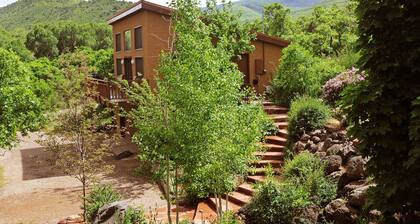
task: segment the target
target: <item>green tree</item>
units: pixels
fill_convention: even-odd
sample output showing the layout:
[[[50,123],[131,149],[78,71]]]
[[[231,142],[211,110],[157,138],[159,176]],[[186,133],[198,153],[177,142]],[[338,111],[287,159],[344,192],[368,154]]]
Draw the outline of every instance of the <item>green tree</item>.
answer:
[[[404,223],[415,223],[419,222],[411,219],[416,211],[420,211],[420,179],[417,174],[420,173],[420,153],[418,145],[419,133],[419,117],[418,96],[420,96],[420,84],[419,79],[420,61],[420,36],[417,32],[420,28],[420,2],[416,1],[390,0],[377,1],[371,0],[360,0],[358,8],[361,55],[361,69],[365,70],[367,74],[366,80],[355,86],[347,87],[344,94],[343,106],[346,110],[349,119],[353,125],[350,131],[361,143],[358,148],[364,156],[369,157],[368,170],[378,185],[373,189],[371,196],[374,207],[379,209],[384,213],[385,223],[396,223],[394,213],[402,214],[400,221]]]
[[[53,32],[41,26],[37,25],[36,27],[27,34],[27,38],[25,44],[27,48],[33,52],[35,57],[39,58],[40,57],[46,57],[51,58],[57,55],[58,53],[57,45],[58,41]]]
[[[1,28],[0,29],[0,47],[13,52],[20,56],[21,60],[26,61],[33,59],[33,56],[31,52],[25,46],[23,38],[19,35],[13,34],[6,31]]]
[[[276,3],[264,7],[264,8],[262,25],[263,29],[262,31],[268,34],[280,37],[290,32],[291,21],[290,16],[290,9],[285,8],[282,4]]]
[[[16,140],[18,130],[19,131],[25,133],[39,127],[42,123],[43,119],[42,108],[40,100],[34,93],[32,79],[32,75],[29,69],[23,64],[15,53],[0,48],[0,148],[11,148]]]

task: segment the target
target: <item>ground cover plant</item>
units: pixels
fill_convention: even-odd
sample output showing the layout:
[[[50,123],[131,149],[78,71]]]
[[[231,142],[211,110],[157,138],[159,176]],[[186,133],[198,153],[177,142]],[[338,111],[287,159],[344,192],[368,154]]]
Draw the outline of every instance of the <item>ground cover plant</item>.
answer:
[[[118,201],[122,199],[121,195],[116,191],[109,185],[98,185],[93,187],[93,188],[89,193],[86,198],[86,205],[87,221],[92,222],[93,222],[94,218],[97,214],[98,211],[101,207],[110,203]]]

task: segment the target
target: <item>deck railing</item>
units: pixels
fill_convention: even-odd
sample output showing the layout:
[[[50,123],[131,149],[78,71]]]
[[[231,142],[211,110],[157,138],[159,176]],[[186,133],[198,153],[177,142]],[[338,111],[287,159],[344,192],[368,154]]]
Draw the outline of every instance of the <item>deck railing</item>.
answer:
[[[91,78],[88,79],[88,84],[95,94],[93,94],[95,99],[99,101],[109,100],[110,101],[123,101],[127,100],[127,98],[122,89],[117,85],[108,81],[99,79]]]

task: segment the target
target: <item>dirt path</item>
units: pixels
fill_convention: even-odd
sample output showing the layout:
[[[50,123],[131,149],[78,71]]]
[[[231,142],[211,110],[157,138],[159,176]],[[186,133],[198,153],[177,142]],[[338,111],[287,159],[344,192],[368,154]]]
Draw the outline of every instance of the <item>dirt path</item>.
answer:
[[[0,157],[0,166],[4,166],[4,173],[6,181],[5,185],[0,191],[0,224],[41,224],[48,223],[55,224],[61,218],[81,213],[80,206],[80,195],[81,191],[80,184],[74,179],[64,175],[53,168],[48,161],[49,155],[43,151],[41,146],[36,143],[37,135],[33,133],[28,136],[24,137],[18,147]],[[134,176],[134,170],[139,165],[134,155],[130,158],[118,161],[112,159],[109,161],[115,165],[114,173],[103,178],[102,182],[111,184],[122,193],[125,199],[129,199],[131,203],[143,205],[146,209],[164,206],[165,202],[161,198],[161,194],[156,185],[151,182],[148,178]],[[134,148],[129,144],[125,144],[120,148]]]

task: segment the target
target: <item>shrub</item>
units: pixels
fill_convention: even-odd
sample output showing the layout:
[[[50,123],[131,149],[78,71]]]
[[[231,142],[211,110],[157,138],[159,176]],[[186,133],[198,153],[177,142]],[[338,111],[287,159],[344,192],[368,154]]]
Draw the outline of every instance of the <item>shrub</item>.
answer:
[[[271,120],[268,116],[264,116],[266,117],[261,121],[263,121],[262,128],[263,136],[269,136],[276,135],[278,133],[278,129],[276,125],[275,124],[272,119]]]
[[[241,222],[237,219],[235,218],[235,214],[231,211],[227,211],[223,213],[223,214],[219,219],[214,221],[214,224],[240,224]]]
[[[303,133],[312,131],[319,128],[323,127],[328,119],[331,117],[331,109],[321,101],[321,100],[309,97],[302,97],[292,102],[291,107],[289,113],[289,126],[288,124],[289,142],[291,143],[295,142]]]
[[[285,180],[304,187],[306,191],[310,194],[310,199],[314,204],[319,205],[325,205],[329,202],[336,197],[337,183],[326,177],[325,176],[325,163],[318,157],[308,152],[302,152],[291,160],[287,161],[284,167],[283,171],[283,175]]]
[[[123,224],[146,224],[148,223],[145,217],[143,209],[139,208],[135,208],[129,207],[125,212],[123,217],[120,218],[120,223]]]
[[[335,105],[336,100],[339,100],[340,94],[345,87],[351,84],[353,84],[364,80],[365,76],[365,72],[359,72],[359,69],[355,69],[354,67],[350,69],[341,73],[335,77],[327,81],[326,83],[323,87],[323,98],[329,103],[333,105]]]
[[[258,186],[257,192],[246,209],[247,222],[252,223],[261,224],[284,223],[292,223],[293,218],[299,215],[299,210],[311,204],[308,192],[303,187],[289,182],[279,183],[276,180],[270,179]]]
[[[101,185],[99,186],[95,186],[87,197],[86,200],[87,202],[86,207],[86,211],[88,219],[88,221],[92,221],[101,207],[105,205],[116,201],[121,200],[121,195],[117,192],[109,185]]]
[[[268,94],[276,103],[281,104],[289,105],[292,100],[297,97],[306,95],[316,97],[320,95],[323,83],[336,74],[343,70],[343,67],[339,65],[332,60],[328,59],[323,59],[315,57],[308,51],[299,45],[293,44],[284,50],[284,54],[276,76],[273,81],[272,85],[269,89]]]

